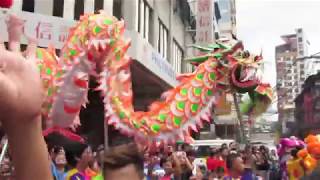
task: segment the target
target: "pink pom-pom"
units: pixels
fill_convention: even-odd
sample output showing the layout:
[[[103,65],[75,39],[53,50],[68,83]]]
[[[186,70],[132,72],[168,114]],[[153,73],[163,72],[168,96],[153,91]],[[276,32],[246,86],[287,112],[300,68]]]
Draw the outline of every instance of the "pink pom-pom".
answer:
[[[10,8],[13,4],[13,0],[0,0],[0,7],[3,8]]]

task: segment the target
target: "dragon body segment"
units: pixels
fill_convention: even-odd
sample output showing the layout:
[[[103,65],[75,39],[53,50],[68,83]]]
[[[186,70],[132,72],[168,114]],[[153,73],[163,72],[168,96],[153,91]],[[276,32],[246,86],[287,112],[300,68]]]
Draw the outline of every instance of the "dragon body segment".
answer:
[[[257,94],[256,99],[270,104],[270,91],[266,92],[271,87],[267,84],[262,84],[257,77],[257,67],[256,56],[246,56],[240,53],[243,45],[238,43],[229,46],[222,43],[209,46],[205,48],[197,46],[205,55],[190,59],[191,63],[197,66],[196,70],[192,73],[179,76],[180,85],[164,93],[161,100],[151,104],[148,112],[135,112],[133,106],[133,98],[130,68],[130,57],[125,54],[130,45],[130,41],[126,41],[123,36],[124,32],[124,22],[101,13],[84,15],[76,26],[70,30],[70,35],[61,52],[61,56],[57,57],[52,49],[38,49],[39,67],[47,95],[43,108],[43,115],[54,121],[57,126],[68,127],[78,115],[82,106],[87,103],[87,97],[89,76],[96,76],[100,85],[96,90],[100,90],[103,97],[106,121],[113,125],[122,132],[128,135],[133,135],[136,139],[149,141],[160,140],[169,141],[179,139],[188,142],[190,139],[189,130],[197,131],[203,120],[210,122],[212,109],[219,100],[219,96],[227,91],[236,91],[240,88]]]
[[[217,70],[218,63],[216,59],[212,58],[201,65],[193,74],[183,78],[181,84],[175,88],[164,93],[162,101],[157,101],[151,104],[148,112],[134,112],[133,109],[131,99],[127,102],[125,95],[123,95],[119,89],[107,89],[105,102],[112,102],[106,109],[106,114],[111,114],[109,121],[110,124],[115,124],[116,128],[118,125],[126,134],[136,133],[138,137],[147,137],[161,139],[172,139],[176,138],[188,140],[189,136],[189,129],[197,130],[196,124],[202,125],[201,119],[210,121],[210,108],[215,101],[218,89],[216,87],[216,81],[220,75]],[[111,86],[108,87],[116,87],[121,86],[121,83],[131,83],[126,79],[119,80],[114,76],[106,76]],[[128,90],[132,91],[130,85]]]

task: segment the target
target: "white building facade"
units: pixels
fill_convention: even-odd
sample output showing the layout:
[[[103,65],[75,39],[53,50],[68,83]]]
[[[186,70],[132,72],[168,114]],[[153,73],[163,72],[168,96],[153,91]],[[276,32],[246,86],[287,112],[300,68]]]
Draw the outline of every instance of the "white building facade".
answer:
[[[296,29],[294,34],[290,34],[281,36],[284,42],[284,44],[276,46],[275,50],[276,54],[277,78],[278,109],[279,111],[279,121],[282,122],[283,131],[285,132],[287,128],[286,127],[288,122],[290,123],[294,122],[294,110],[295,106],[294,101],[298,94],[301,92],[303,83],[307,77],[306,74],[307,69],[305,60],[301,60],[302,57],[308,56],[308,50],[309,42],[302,28]]]

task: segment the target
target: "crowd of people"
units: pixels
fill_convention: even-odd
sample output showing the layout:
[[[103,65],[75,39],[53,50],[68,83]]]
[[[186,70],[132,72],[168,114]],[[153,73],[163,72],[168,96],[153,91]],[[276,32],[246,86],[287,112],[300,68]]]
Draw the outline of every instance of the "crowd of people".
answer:
[[[180,144],[156,147],[149,147],[136,144],[129,139],[124,137],[124,140],[116,141],[106,152],[103,144],[94,149],[89,145],[80,143],[76,143],[68,147],[47,144],[48,154],[52,179],[57,180],[101,180],[106,179],[111,180],[116,179],[123,180],[127,179],[136,180],[231,180],[295,180],[294,174],[284,177],[280,167],[282,163],[286,163],[288,167],[291,161],[299,160],[297,157],[298,148],[291,149],[285,161],[279,159],[275,149],[270,150],[264,146],[257,146],[247,145],[241,149],[237,143],[223,144],[218,147],[208,147],[207,152],[208,156],[204,155],[195,148],[186,144]],[[12,180],[16,179],[15,167],[12,161],[10,146],[0,165],[0,180]],[[319,168],[311,174],[305,174],[302,179],[307,180],[319,179]],[[5,139],[4,137],[0,146],[4,148]]]
[[[191,146],[184,145],[184,146],[179,145],[175,147],[170,146],[168,151],[162,151],[163,153],[159,151],[145,154],[145,164],[144,172],[147,180],[163,180],[176,179],[180,180],[191,179],[199,179],[218,180],[227,179],[225,180],[234,179],[244,179],[249,180],[262,179],[266,180],[279,178],[277,177],[278,159],[275,149],[270,151],[264,146],[259,147],[247,145],[244,149],[240,149],[237,143],[229,143],[231,145],[223,144],[218,148],[210,148],[210,155],[199,160],[196,160],[197,154]]]
[[[247,146],[241,151],[237,143],[223,144],[218,148],[210,148],[209,156],[201,158],[200,161],[196,159],[200,155],[191,146],[184,144],[152,149],[146,149],[129,143],[124,145],[117,146],[108,150],[106,154],[102,145],[93,150],[91,147],[85,144],[78,144],[71,148],[69,147],[65,148],[61,146],[48,145],[49,159],[51,163],[51,173],[54,180],[71,180],[75,179],[94,180],[103,180],[103,174],[106,179],[119,179],[119,175],[124,179],[128,179],[128,177],[134,177],[135,172],[138,179],[155,180],[226,180],[233,179],[254,180],[263,179],[267,180],[277,178],[270,176],[272,171],[278,169],[278,160],[274,149],[269,153],[268,149],[262,145],[260,148]],[[15,178],[15,172],[11,160],[9,151],[5,157],[1,164],[1,179],[10,180]],[[115,171],[131,164],[135,167],[133,172],[122,170],[116,174]],[[114,178],[106,178],[103,169],[108,170],[108,176],[114,176]]]

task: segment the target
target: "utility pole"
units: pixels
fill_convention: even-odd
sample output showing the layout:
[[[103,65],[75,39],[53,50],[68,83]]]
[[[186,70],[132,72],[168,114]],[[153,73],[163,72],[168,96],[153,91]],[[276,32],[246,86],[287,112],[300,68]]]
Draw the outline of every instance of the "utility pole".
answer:
[[[243,143],[245,141],[244,130],[243,125],[243,121],[239,106],[238,98],[236,93],[235,92],[231,93],[233,94],[233,97],[236,110],[238,122],[237,123],[237,127],[240,127],[236,129],[238,129],[238,130],[241,143]]]

